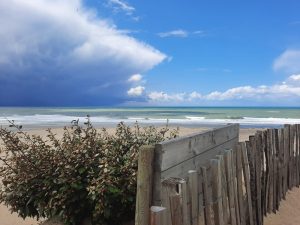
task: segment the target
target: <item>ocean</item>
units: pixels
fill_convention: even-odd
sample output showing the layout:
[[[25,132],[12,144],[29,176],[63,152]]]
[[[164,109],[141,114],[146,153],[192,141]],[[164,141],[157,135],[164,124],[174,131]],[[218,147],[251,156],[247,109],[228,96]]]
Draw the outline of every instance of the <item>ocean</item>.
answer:
[[[79,122],[83,124],[86,120],[87,115],[90,116],[92,123],[95,127],[107,127],[114,126],[122,120],[127,124],[132,124],[137,121],[142,125],[163,125],[168,124],[176,126],[180,126],[195,127],[199,126],[204,127],[213,127],[231,123],[238,123],[243,127],[263,128],[274,127],[280,127],[284,124],[289,124],[300,123],[300,107],[294,108],[272,107],[112,107],[108,108],[104,107],[63,107],[59,108],[37,107],[0,107],[0,125],[7,126],[7,120],[14,120],[16,124],[23,125],[24,129],[55,127],[61,127],[70,125],[71,121],[79,119]]]

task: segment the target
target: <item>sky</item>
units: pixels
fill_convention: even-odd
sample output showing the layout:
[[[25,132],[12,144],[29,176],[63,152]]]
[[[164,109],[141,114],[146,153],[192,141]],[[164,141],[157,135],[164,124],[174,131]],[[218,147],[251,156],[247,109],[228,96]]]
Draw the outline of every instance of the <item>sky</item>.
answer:
[[[186,1],[178,0],[150,1],[122,0],[0,0],[0,106],[300,106],[300,1],[294,0],[239,1],[195,0]]]

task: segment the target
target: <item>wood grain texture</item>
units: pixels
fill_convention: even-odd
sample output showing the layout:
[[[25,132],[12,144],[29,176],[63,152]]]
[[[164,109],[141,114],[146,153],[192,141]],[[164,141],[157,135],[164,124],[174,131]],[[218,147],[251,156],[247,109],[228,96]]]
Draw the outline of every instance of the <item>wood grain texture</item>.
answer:
[[[157,206],[152,206],[150,209],[150,225],[167,225],[163,223],[163,217],[166,210],[166,208]]]
[[[150,220],[150,212],[149,210],[151,205],[152,199],[152,188],[153,170],[154,146],[142,146],[140,149],[139,154],[138,165],[137,184],[137,188],[136,209],[135,224],[138,225],[148,225]]]
[[[213,200],[213,204],[215,225],[222,225],[224,224],[223,215],[222,196],[222,192],[221,173],[221,163],[219,159],[213,159],[211,160],[212,174],[212,189],[214,198]]]
[[[251,193],[250,180],[250,176],[249,163],[247,153],[246,145],[245,143],[241,143],[242,159],[243,169],[243,173],[245,178],[246,194],[246,200],[248,207],[249,223],[250,225],[254,225],[253,217],[252,200]]]
[[[189,170],[191,171],[188,171],[188,185],[190,196],[189,194],[191,205],[191,220],[192,225],[197,225],[198,223],[198,175],[197,171],[193,170]]]
[[[155,146],[154,169],[154,174],[153,198],[152,205],[161,205],[162,195],[161,182],[170,177],[177,177],[186,179],[188,176],[187,171],[192,170],[200,171],[201,166],[209,166],[209,160],[219,154],[225,149],[231,149],[237,144],[239,136],[239,125],[235,124],[231,124],[220,128],[205,132],[160,143]]]
[[[236,207],[234,197],[234,186],[232,168],[232,150],[228,150],[224,152],[225,167],[227,183],[228,197],[229,201],[230,221],[232,225],[236,225],[237,224],[236,219],[237,221],[236,212]]]

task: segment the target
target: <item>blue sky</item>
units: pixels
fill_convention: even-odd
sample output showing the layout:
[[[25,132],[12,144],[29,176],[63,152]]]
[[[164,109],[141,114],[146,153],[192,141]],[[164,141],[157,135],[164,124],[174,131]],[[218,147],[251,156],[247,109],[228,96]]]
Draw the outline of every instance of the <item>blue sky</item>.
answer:
[[[13,0],[8,3],[0,2],[0,71],[0,106],[31,106],[136,105],[184,105],[207,106],[300,106],[300,26],[299,1],[198,1],[167,0],[163,1],[111,0],[96,1],[92,0]]]

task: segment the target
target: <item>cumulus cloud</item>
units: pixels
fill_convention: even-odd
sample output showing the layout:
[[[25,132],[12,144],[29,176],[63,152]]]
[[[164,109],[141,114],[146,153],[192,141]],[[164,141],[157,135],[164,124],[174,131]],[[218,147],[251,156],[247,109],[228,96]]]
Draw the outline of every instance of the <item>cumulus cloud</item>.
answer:
[[[128,100],[126,93],[129,88],[128,77],[132,74],[143,73],[163,61],[167,57],[163,53],[117,29],[115,25],[97,16],[94,11],[85,7],[81,0],[11,0],[10,2],[0,1],[0,19],[1,23],[0,32],[0,105],[92,105],[117,104]]]
[[[274,101],[280,104],[284,104],[291,101],[299,105],[300,99],[300,74],[294,74],[287,79],[283,82],[269,86],[263,85],[255,87],[249,86],[244,86],[232,88],[227,90],[223,92],[218,91],[214,91],[205,95],[195,91],[190,93],[177,93],[169,94],[162,92],[152,92],[148,94],[149,102],[154,102],[158,103],[161,102],[186,103],[191,101],[195,103],[199,102],[206,103],[211,101],[218,102],[226,101],[231,100],[244,100],[249,101],[258,102],[262,101],[267,103],[269,101],[274,102]]]
[[[186,93],[166,94],[168,93],[153,91],[155,92],[150,92],[148,96],[150,100],[150,101],[159,102],[181,102],[185,100]]]
[[[140,74],[135,74],[131,76],[128,80],[130,82],[138,82],[142,80],[142,75]]]
[[[127,94],[130,96],[135,96],[133,97],[141,96],[143,93],[145,89],[145,87],[141,86],[136,86],[138,87],[130,88],[127,92]]]
[[[285,51],[274,61],[273,68],[276,71],[282,71],[288,73],[299,73],[300,71],[300,50],[293,49],[289,49]]]

